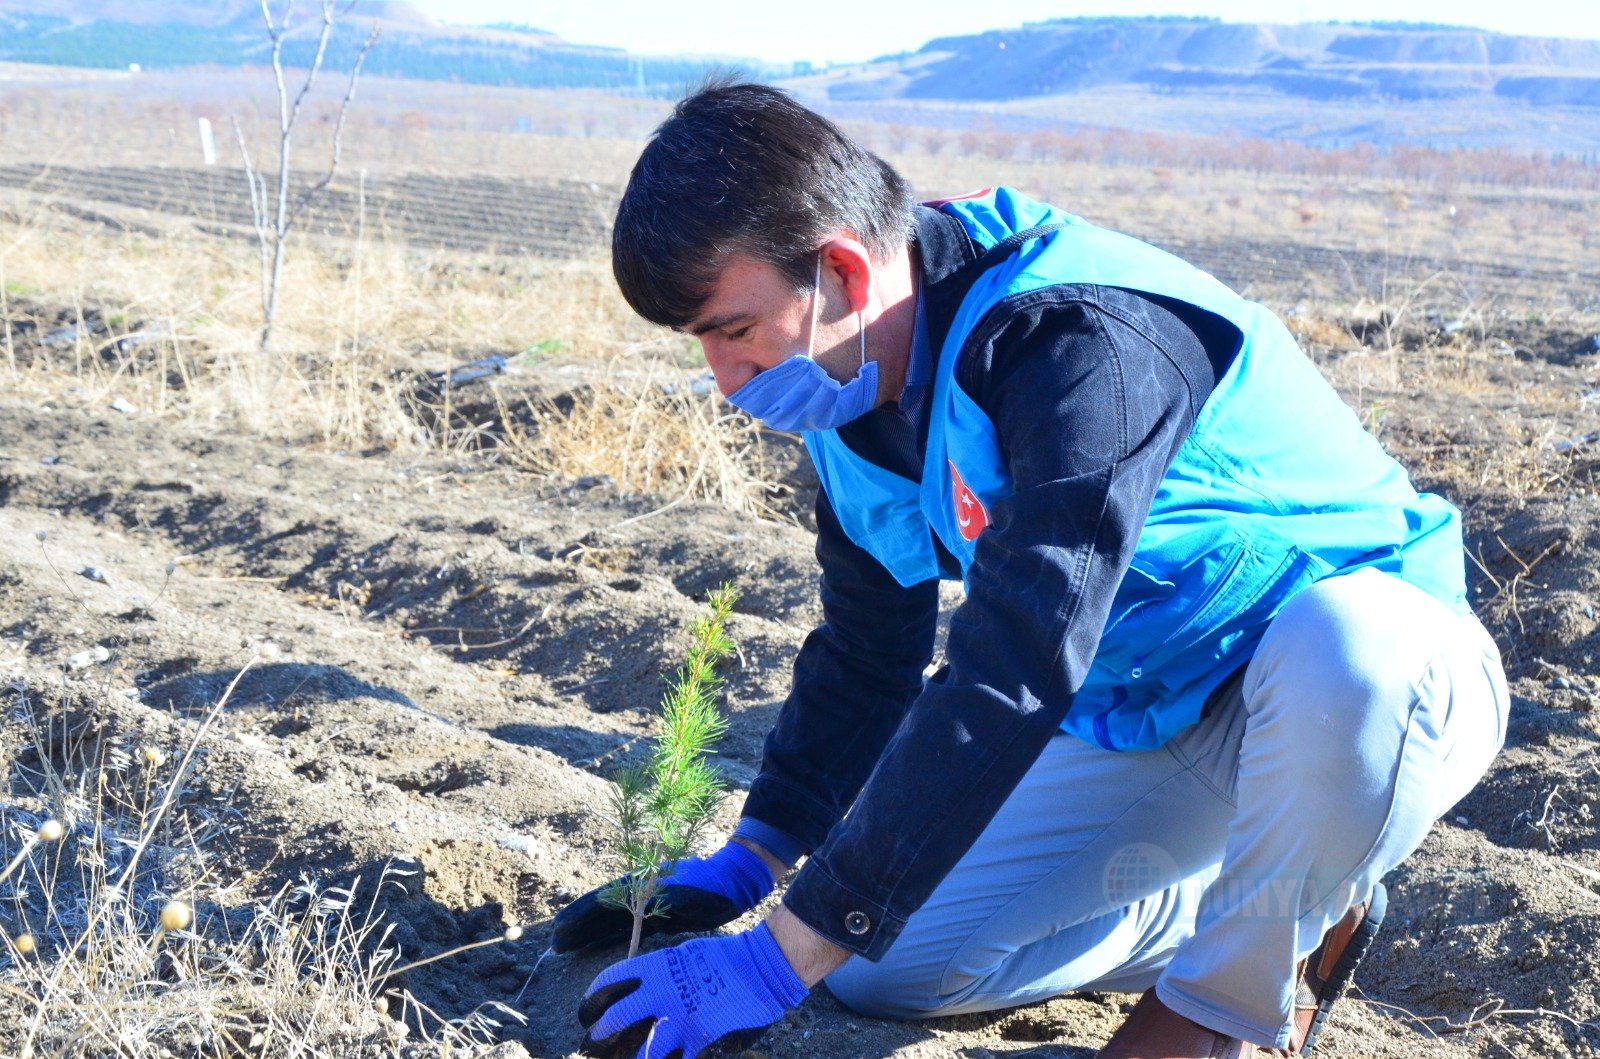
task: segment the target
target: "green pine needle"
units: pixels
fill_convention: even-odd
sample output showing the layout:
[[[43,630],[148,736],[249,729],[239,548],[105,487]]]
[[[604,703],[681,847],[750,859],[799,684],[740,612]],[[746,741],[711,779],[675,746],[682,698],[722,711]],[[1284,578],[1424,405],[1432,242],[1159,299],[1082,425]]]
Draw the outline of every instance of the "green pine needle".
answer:
[[[620,772],[610,798],[617,831],[614,849],[627,875],[600,895],[604,902],[630,910],[637,920],[660,913],[660,885],[667,863],[693,855],[725,790],[725,782],[706,758],[729,725],[716,704],[724,682],[717,666],[735,651],[725,625],[738,597],[727,583],[710,593],[708,611],[691,622],[691,646],[663,696],[660,734],[646,763]]]

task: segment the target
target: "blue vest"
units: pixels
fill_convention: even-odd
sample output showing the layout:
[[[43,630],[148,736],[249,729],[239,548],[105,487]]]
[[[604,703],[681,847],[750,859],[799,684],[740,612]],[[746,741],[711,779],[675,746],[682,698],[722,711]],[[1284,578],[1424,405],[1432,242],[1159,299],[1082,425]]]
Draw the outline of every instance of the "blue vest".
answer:
[[[1000,188],[940,207],[960,220],[981,251],[1031,227],[1058,223],[1064,226],[1028,243],[977,277],[961,301],[939,353],[920,485],[861,458],[831,430],[804,435],[822,484],[845,532],[906,586],[940,576],[934,535],[968,572],[985,528],[1005,529],[1012,484],[992,422],[956,381],[956,367],[969,333],[998,302],[1055,283],[1120,287],[1187,303],[1230,321],[1242,334],[1242,346],[1204,405],[1158,489],[1132,559],[1115,596],[1090,668],[1062,724],[1067,732],[1110,749],[1153,749],[1198,720],[1208,694],[1251,657],[1269,622],[1293,595],[1322,577],[1370,566],[1392,573],[1462,611],[1466,609],[1460,513],[1441,497],[1416,492],[1403,468],[1383,451],[1270,311],[1235,294],[1210,275],[1152,246]]]

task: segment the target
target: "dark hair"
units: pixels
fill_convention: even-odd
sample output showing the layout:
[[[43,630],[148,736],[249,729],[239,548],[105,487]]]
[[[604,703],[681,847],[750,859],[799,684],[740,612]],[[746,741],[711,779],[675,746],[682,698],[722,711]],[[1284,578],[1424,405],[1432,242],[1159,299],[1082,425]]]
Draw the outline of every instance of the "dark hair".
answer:
[[[837,127],[776,88],[724,78],[712,80],[679,103],[654,134],[633,169],[615,219],[612,243],[613,271],[623,296],[637,313],[655,323],[681,328],[698,316],[729,256],[739,252],[774,266],[791,279],[798,293],[812,289],[815,252],[827,236],[841,229],[851,229],[876,259],[886,258],[904,244],[912,232],[913,202],[907,182],[889,165],[845,136]]]

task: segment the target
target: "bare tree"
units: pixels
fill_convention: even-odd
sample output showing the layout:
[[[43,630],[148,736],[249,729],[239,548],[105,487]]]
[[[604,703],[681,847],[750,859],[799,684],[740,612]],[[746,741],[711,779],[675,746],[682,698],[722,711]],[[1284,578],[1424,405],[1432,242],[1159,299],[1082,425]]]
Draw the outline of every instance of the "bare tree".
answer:
[[[278,103],[278,168],[275,192],[269,197],[266,177],[252,163],[238,119],[233,120],[249,187],[252,213],[261,259],[261,291],[263,314],[260,349],[265,352],[270,344],[280,289],[285,249],[290,234],[307,205],[332,183],[340,166],[343,130],[366,57],[381,33],[376,20],[351,66],[348,83],[334,125],[329,161],[320,178],[291,198],[291,152],[294,132],[304,103],[321,71],[335,23],[350,13],[357,1],[320,0],[320,24],[314,55],[297,90],[291,95],[286,79],[282,56],[283,44],[294,12],[295,0],[286,0],[281,16],[274,18],[270,0],[260,0],[263,19],[271,44],[271,60]]]

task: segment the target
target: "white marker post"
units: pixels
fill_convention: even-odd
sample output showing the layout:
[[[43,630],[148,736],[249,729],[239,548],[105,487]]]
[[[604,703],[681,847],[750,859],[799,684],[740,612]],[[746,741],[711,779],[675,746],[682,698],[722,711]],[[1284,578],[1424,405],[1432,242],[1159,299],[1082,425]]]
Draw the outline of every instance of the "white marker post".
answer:
[[[204,164],[213,167],[216,163],[216,149],[213,128],[208,118],[204,117],[198,117],[198,128]]]

